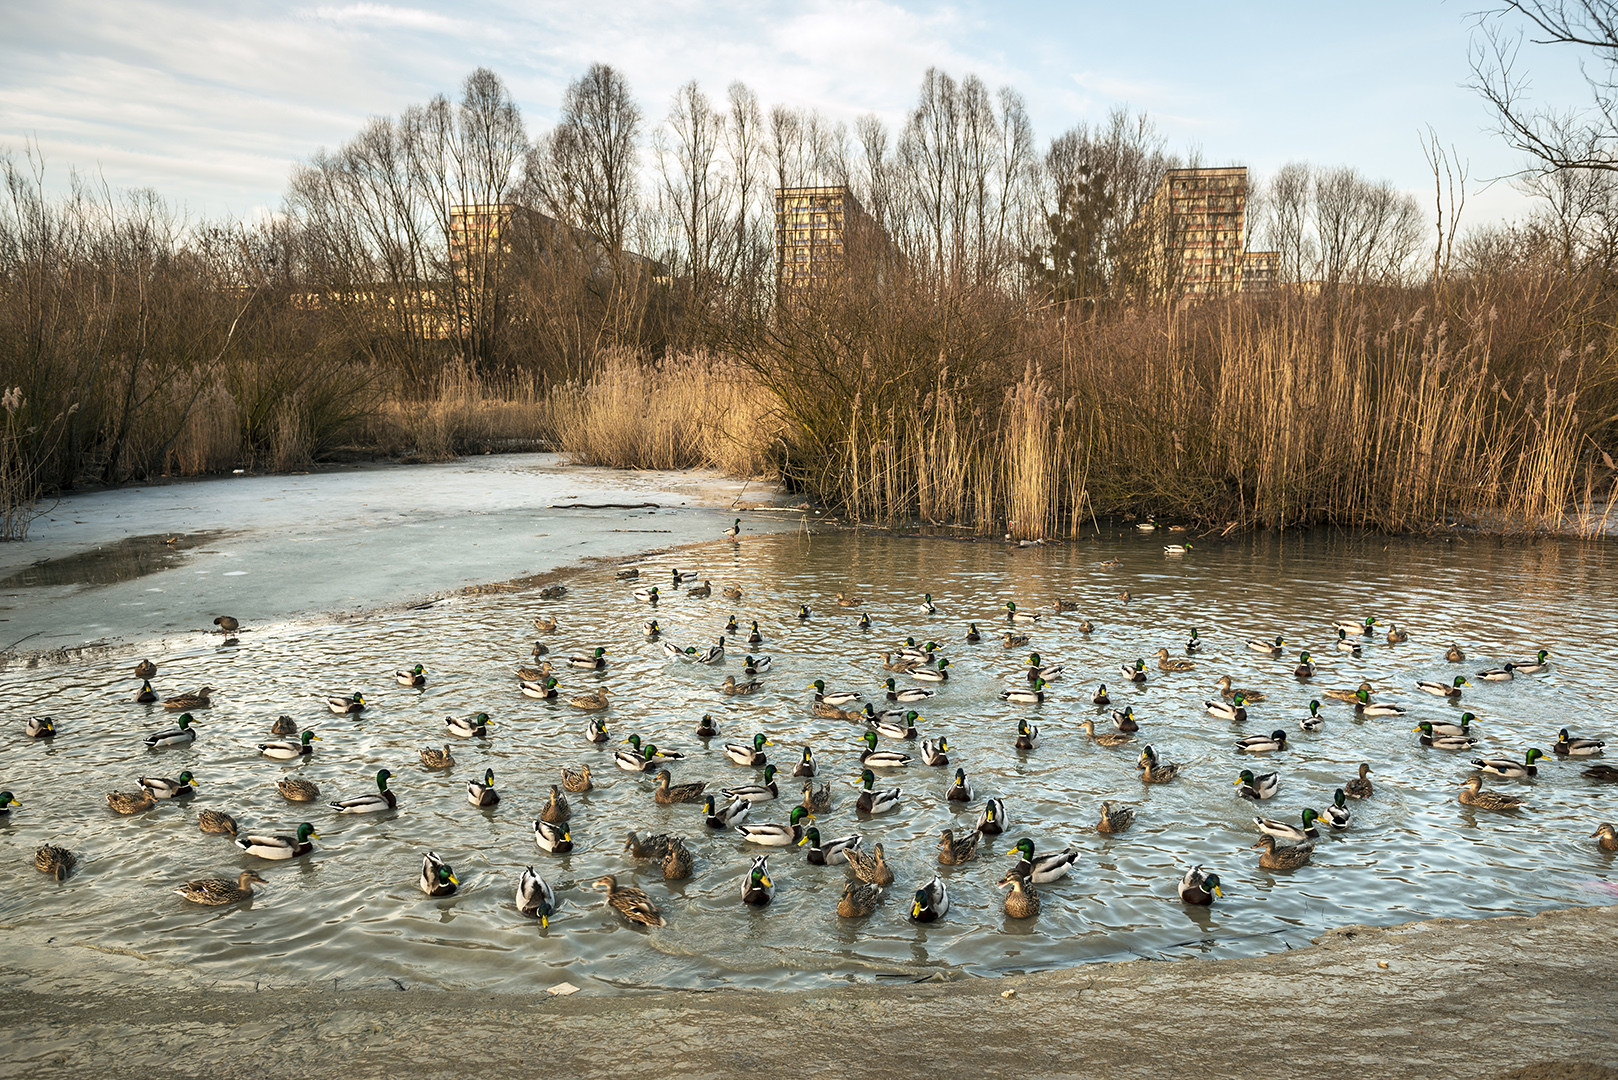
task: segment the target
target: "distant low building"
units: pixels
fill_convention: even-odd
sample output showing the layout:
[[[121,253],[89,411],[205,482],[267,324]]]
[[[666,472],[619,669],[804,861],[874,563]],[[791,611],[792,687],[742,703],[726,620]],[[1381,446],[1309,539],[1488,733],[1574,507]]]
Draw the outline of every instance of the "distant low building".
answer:
[[[778,188],[775,194],[775,267],[778,293],[784,294],[824,281],[841,272],[850,256],[858,250],[863,239],[880,237],[880,231],[846,185]]]

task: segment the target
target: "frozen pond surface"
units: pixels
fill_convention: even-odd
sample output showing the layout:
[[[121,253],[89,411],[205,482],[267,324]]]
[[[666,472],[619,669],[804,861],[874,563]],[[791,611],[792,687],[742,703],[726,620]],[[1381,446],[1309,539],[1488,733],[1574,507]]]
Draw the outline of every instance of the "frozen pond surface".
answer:
[[[1465,808],[1454,797],[1472,757],[1550,748],[1559,728],[1614,742],[1609,690],[1618,680],[1618,577],[1607,545],[1569,541],[1451,543],[1320,536],[1212,540],[1181,559],[1163,556],[1161,534],[1031,548],[848,534],[765,534],[757,514],[739,545],[713,538],[724,512],[687,510],[647,521],[702,515],[687,549],[639,560],[645,582],[666,582],[669,567],[700,571],[715,587],[705,600],[671,588],[655,614],[599,563],[563,575],[569,594],[460,595],[422,610],[389,610],[362,620],[277,620],[227,646],[216,635],[172,633],[150,651],[162,693],[221,686],[192,745],[148,753],[138,740],[172,719],[158,707],[132,704],[131,654],[3,674],[10,727],[0,735],[0,780],[23,803],[0,830],[0,852],[15,871],[0,881],[0,913],[8,943],[56,968],[93,965],[103,950],[236,983],[430,986],[524,991],[565,980],[606,990],[654,985],[783,987],[945,968],[985,974],[1132,956],[1245,955],[1301,943],[1329,926],[1522,912],[1612,899],[1612,860],[1589,839],[1618,789],[1583,777],[1584,761],[1542,761],[1537,779],[1487,781],[1531,804],[1509,815]],[[761,731],[785,773],[810,744],[835,792],[820,831],[884,843],[899,880],[874,916],[847,921],[832,914],[847,871],[806,865],[801,849],[771,848],[776,901],[760,911],[739,902],[739,882],[759,848],[703,825],[698,807],[654,805],[650,778],[614,769],[612,752],[629,733],[687,752],[673,779],[725,786],[759,778],[720,750]],[[873,817],[854,810],[859,725],[812,717],[804,687],[817,677],[880,701],[880,655],[910,635],[942,642],[954,675],[918,707],[924,736],[949,736],[951,769],[911,764],[882,778],[905,791],[898,812]],[[1295,820],[1302,806],[1323,807],[1363,760],[1372,764],[1376,796],[1355,805],[1352,827],[1323,837],[1309,866],[1278,874],[1256,868],[1254,813]],[[614,742],[599,748],[582,740],[583,713],[518,695],[512,669],[529,661],[535,616],[555,616],[551,658],[605,646],[606,672],[559,671],[566,695],[606,686]],[[727,698],[718,686],[748,647],[734,641],[719,666],[672,661],[640,629],[653,613],[674,642],[706,647],[730,616],[759,621],[773,665],[761,694]],[[1041,706],[1002,703],[997,692],[1021,681],[1027,650],[961,640],[969,619],[991,632],[1005,600],[1046,613],[1028,632],[1045,661],[1068,669]],[[1071,844],[1081,855],[1073,876],[1043,889],[1044,912],[1028,923],[1003,916],[995,885],[1019,836],[1050,852]],[[259,863],[196,826],[201,809],[225,809],[254,831],[290,832],[307,819],[321,833],[313,854],[287,863]],[[600,789],[574,798],[573,853],[559,857],[536,849],[531,822],[564,763],[592,764]],[[940,869],[933,860],[939,830],[970,828],[986,795],[1003,796],[1014,825],[968,865]],[[620,850],[630,828],[687,835],[698,858],[692,879],[673,883]],[[180,880],[259,869],[271,883],[251,904],[197,909],[171,893]],[[109,813],[101,794],[184,770],[195,773],[199,794],[126,819]],[[1458,707],[1414,690],[1414,680],[1468,674],[1550,649],[1548,672],[1467,688]],[[625,926],[586,885],[603,872],[648,890],[670,921],[653,932]],[[1310,698],[1367,679],[1409,716],[1371,719],[1329,702],[1322,731],[1297,729]],[[1086,740],[1079,721],[1109,722],[1088,698],[1101,680],[1142,722],[1134,743],[1109,749]],[[281,713],[322,734],[313,757],[297,765],[268,761],[253,749]],[[1167,647],[1177,657],[1192,626],[1207,642],[1192,671],[1122,683],[1116,665]],[[514,911],[513,885],[530,863],[559,891],[560,907],[548,931]],[[1209,717],[1202,706],[1220,673],[1270,696],[1243,725]],[[1335,651],[1333,622],[1372,615],[1410,629],[1407,643],[1367,639],[1360,659]],[[1413,721],[1453,719],[1466,709],[1478,714],[1476,752],[1421,748]],[[378,768],[394,771],[399,810],[366,818],[335,814],[324,800],[365,794]],[[1193,862],[1220,872],[1228,897],[1208,910],[1179,904],[1173,882]],[[939,871],[954,902],[945,920],[924,927],[907,919],[908,894]],[[455,897],[428,900],[414,885],[425,850],[445,856],[463,883]],[[35,846],[49,840],[80,852],[81,869],[60,885],[27,867]],[[1132,763],[1147,741],[1186,770],[1173,784],[1142,786]],[[1234,793],[1241,768],[1280,773],[1281,794],[1257,807]],[[1137,809],[1134,828],[1110,837],[1093,830],[1103,798]],[[492,767],[504,800],[493,810],[468,805],[465,782]],[[494,720],[488,739],[449,738],[443,718],[480,711]],[[1236,752],[1236,737],[1287,730],[1290,749],[1261,757]],[[321,802],[287,803],[273,784],[289,772],[319,784]],[[360,690],[372,704],[361,718],[331,716],[323,696]],[[782,777],[782,799],[761,804],[752,820],[783,821],[803,782]],[[966,805],[942,798],[954,764],[966,768],[978,795]],[[22,718],[51,713],[62,732],[49,743],[23,737]],[[424,692],[396,686],[391,672],[419,661],[430,671]],[[455,768],[426,770],[416,751],[453,742]],[[439,552],[494,544],[482,518]],[[1014,749],[1016,719],[1026,716],[1043,730],[1037,750]],[[832,599],[839,590],[863,594],[871,631]],[[1287,638],[1283,660],[1248,651],[1248,638]],[[1291,675],[1302,647],[1322,665],[1311,683]],[[693,734],[702,713],[718,718],[725,735],[705,742]],[[1451,640],[1467,649],[1465,665],[1443,660]],[[292,559],[273,572],[306,589]],[[1056,598],[1078,600],[1078,612],[1051,614]],[[924,591],[938,599],[939,615],[920,612]],[[363,544],[364,525],[333,526]],[[460,574],[425,561],[424,575]]]

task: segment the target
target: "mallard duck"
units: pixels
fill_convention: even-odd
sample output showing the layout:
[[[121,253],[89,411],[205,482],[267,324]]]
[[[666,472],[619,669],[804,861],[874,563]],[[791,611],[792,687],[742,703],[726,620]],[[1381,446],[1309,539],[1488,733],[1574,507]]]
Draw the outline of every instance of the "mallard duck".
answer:
[[[743,599],[744,593],[740,586],[728,585],[722,588],[722,595],[727,599],[734,601],[739,601]]]
[[[857,623],[857,627],[863,631],[869,631],[873,625],[872,619],[868,613],[862,613]]]
[[[1235,784],[1239,789],[1238,794],[1245,798],[1257,800],[1266,800],[1273,797],[1279,789],[1279,775],[1275,772],[1255,774],[1250,770],[1242,770]]]
[[[1362,691],[1368,693],[1373,689],[1369,681],[1362,681],[1357,688],[1351,689],[1334,688],[1325,691],[1323,696],[1330,699],[1353,703],[1357,701],[1357,695]]]
[[[24,734],[32,738],[53,738],[56,733],[53,718],[48,716],[42,717],[32,717],[25,721]]]
[[[949,908],[949,899],[946,886],[942,880],[935,875],[930,882],[915,892],[910,911],[910,918],[914,921],[925,923],[937,921],[945,916]]]
[[[193,727],[194,721],[189,713],[183,713],[176,721],[176,727],[158,732],[146,738],[143,744],[152,749],[185,744],[194,741],[197,736]]]
[[[1595,739],[1570,737],[1568,728],[1562,728],[1559,733],[1559,738],[1553,745],[1553,752],[1559,756],[1593,756],[1601,754],[1604,748],[1604,741]]]
[[[236,633],[240,627],[240,623],[238,619],[227,615],[222,615],[217,617],[213,620],[213,624],[220,628],[220,632],[225,635]]]
[[[1210,906],[1214,899],[1223,896],[1219,876],[1215,873],[1204,874],[1202,865],[1197,865],[1187,871],[1183,878],[1177,884],[1177,892],[1182,903],[1199,906]]]
[[[695,662],[709,664],[717,664],[723,661],[725,653],[725,636],[720,636],[714,645],[699,653],[694,658]]]
[[[764,688],[764,683],[755,680],[744,683],[737,683],[734,677],[727,674],[721,688],[723,693],[730,696],[744,696],[756,693]]]
[[[937,857],[939,863],[943,865],[960,865],[970,862],[975,858],[982,834],[976,830],[967,831],[959,838],[955,837],[952,829],[945,829],[941,833]]]
[[[771,668],[773,658],[769,656],[763,656],[755,657],[751,655],[744,655],[743,662],[743,675],[750,677],[765,673]]]
[[[793,776],[803,778],[810,778],[815,776],[818,770],[811,747],[805,745],[800,762],[793,770]]]
[[[1285,731],[1278,729],[1267,735],[1253,735],[1244,737],[1238,740],[1236,746],[1238,751],[1257,753],[1283,751],[1287,749],[1287,740]]]
[[[611,737],[606,722],[603,718],[592,718],[586,723],[581,735],[589,742],[593,744],[603,744],[610,741]]]
[[[735,763],[746,766],[764,766],[767,762],[767,756],[763,751],[763,747],[771,744],[763,733],[756,733],[750,744],[728,743],[724,746],[725,754]]]
[[[1100,566],[1107,569],[1116,569],[1121,568],[1122,562],[1120,558],[1113,558],[1099,562]]]
[[[809,827],[802,839],[798,841],[798,846],[808,846],[805,854],[807,862],[812,865],[834,865],[847,862],[847,853],[851,850],[859,848],[862,842],[862,836],[855,834],[823,842],[817,828]]]
[[[1319,830],[1315,823],[1321,816],[1311,808],[1304,808],[1301,812],[1302,827],[1277,820],[1257,816],[1252,820],[1261,833],[1280,839],[1299,842],[1319,837]]]
[[[1133,717],[1132,706],[1127,706],[1121,711],[1113,711],[1111,715],[1112,722],[1116,730],[1125,733],[1132,733],[1139,730],[1139,722]]]
[[[964,768],[957,767],[952,783],[945,790],[944,795],[945,801],[958,802],[970,802],[973,797],[973,791],[968,783]]]
[[[138,792],[114,792],[106,794],[106,800],[110,808],[118,814],[130,815],[147,811],[154,807],[155,803],[148,793],[144,791]],[[0,800],[0,806],[21,805],[13,798],[9,800]],[[6,795],[10,793],[0,793]]]
[[[264,757],[280,760],[289,760],[312,755],[313,749],[311,742],[321,740],[313,730],[307,729],[302,732],[301,739],[293,740],[274,741],[258,744],[257,748]]]
[[[1336,629],[1342,634],[1372,637],[1374,627],[1378,624],[1375,617],[1368,617],[1362,622],[1342,621],[1335,624]]]
[[[1209,715],[1234,722],[1244,722],[1247,718],[1247,712],[1245,707],[1247,700],[1244,694],[1238,691],[1228,703],[1221,700],[1204,700],[1205,708]]]
[[[1599,764],[1585,768],[1580,775],[1587,779],[1602,781],[1618,781],[1618,767],[1604,764]]]
[[[619,570],[615,573],[615,579],[622,580],[632,581],[638,579],[640,572],[638,568],[632,567]]]
[[[1299,653],[1298,662],[1294,669],[1293,674],[1296,679],[1303,680],[1310,679],[1316,674],[1317,668],[1312,659],[1311,655],[1307,650]]]
[[[864,768],[861,773],[857,786],[860,792],[855,808],[860,812],[873,815],[897,810],[902,792],[900,788],[882,789],[874,788],[875,776],[870,768]]]
[[[1176,555],[1183,555],[1193,550],[1194,545],[1188,541],[1183,544],[1174,544],[1164,545],[1163,550],[1165,555],[1175,556]]]
[[[1021,703],[1042,703],[1045,699],[1044,690],[1046,685],[1043,680],[1038,680],[1030,686],[1017,686],[1000,692],[998,696],[1000,700]]]
[[[718,723],[710,714],[704,714],[700,719],[694,733],[696,737],[706,739],[719,736],[722,732]]]
[[[1054,601],[1053,608],[1056,613],[1067,613],[1079,610],[1080,605],[1078,601],[1059,597]]]
[[[666,921],[646,893],[637,888],[617,885],[615,876],[605,875],[591,883],[593,888],[606,891],[605,904],[617,912],[628,921],[643,925],[660,927],[666,925]]]
[[[573,851],[574,843],[569,829],[565,823],[553,823],[540,818],[533,821],[533,826],[536,845],[542,849],[555,854],[567,854]]]
[[[746,820],[753,803],[744,799],[732,799],[723,806],[717,804],[715,796],[709,794],[704,797],[703,804],[704,819],[708,827],[718,829],[731,829]]]
[[[775,764],[765,764],[762,782],[733,786],[722,789],[722,794],[732,799],[740,798],[755,803],[772,800],[778,797],[779,791],[776,780],[777,770]]]
[[[1141,771],[1141,778],[1144,783],[1166,783],[1176,778],[1181,769],[1181,765],[1161,760],[1152,746],[1147,745],[1143,750],[1137,763],[1137,769]]]
[[[1475,676],[1487,681],[1508,681],[1513,679],[1516,671],[1516,664],[1508,662],[1501,667],[1478,672]]]
[[[378,791],[374,794],[367,794],[327,804],[341,813],[358,814],[374,813],[394,810],[397,806],[396,794],[387,788],[387,782],[393,775],[388,769],[378,770],[375,778]]]
[[[491,725],[488,714],[480,712],[468,717],[457,717],[451,716],[444,718],[449,733],[464,738],[488,738],[488,729]]]
[[[1096,733],[1093,719],[1086,718],[1079,723],[1089,738],[1100,745],[1108,747],[1118,746],[1133,740],[1132,734],[1118,732]]]
[[[758,645],[763,643],[764,639],[759,627],[759,623],[755,620],[751,622],[750,630],[745,639],[748,645]]]
[[[1513,665],[1516,673],[1530,674],[1541,673],[1549,669],[1548,652],[1542,649],[1538,651],[1534,660],[1527,663]]]
[[[1388,644],[1395,644],[1407,642],[1409,639],[1409,634],[1395,624],[1390,622],[1385,637]]]
[[[872,731],[888,738],[899,740],[914,740],[920,737],[915,725],[917,721],[922,719],[915,710],[906,710],[897,719],[888,713],[874,715],[870,721]]]
[[[1361,690],[1356,693],[1355,712],[1367,718],[1394,716],[1401,716],[1405,714],[1405,710],[1400,707],[1385,703],[1373,703],[1367,691]]]
[[[458,880],[450,866],[434,852],[429,851],[424,854],[422,867],[417,886],[430,897],[445,897],[455,893],[459,884]]]
[[[1133,597],[1129,590],[1126,589],[1120,592],[1117,597],[1120,603],[1127,604],[1133,601]]]
[[[737,538],[741,531],[741,522],[739,518],[735,518],[732,526],[727,529],[722,531],[721,535],[733,540]]]
[[[1221,696],[1227,698],[1233,698],[1239,695],[1245,700],[1246,704],[1258,704],[1267,700],[1267,695],[1257,691],[1235,688],[1232,677],[1228,674],[1222,676],[1216,681],[1215,685]]]
[[[861,695],[857,692],[847,691],[826,691],[824,680],[818,678],[809,687],[816,691],[814,701],[833,706],[841,706],[860,699]],[[893,679],[888,679],[889,685],[893,685]],[[921,691],[930,696],[931,691]]]
[[[1171,658],[1167,648],[1160,648],[1157,653],[1158,669],[1165,672],[1184,672],[1194,670],[1196,665],[1192,661],[1176,658]]]
[[[519,679],[520,691],[524,696],[541,700],[555,700],[559,695],[559,683],[554,677],[546,676],[540,679]]]
[[[976,829],[979,833],[986,835],[999,835],[1011,824],[1003,798],[991,797],[986,800],[977,820]]]
[[[864,719],[864,713],[857,710],[845,710],[819,701],[812,703],[811,710],[812,714],[817,717],[852,722],[858,722]]]
[[[1537,775],[1537,767],[1534,762],[1546,757],[1543,751],[1536,748],[1527,748],[1524,761],[1518,762],[1510,759],[1494,758],[1482,758],[1474,759],[1469,763],[1476,769],[1491,774],[1510,778],[1531,777]]]
[[[1460,785],[1459,802],[1466,805],[1489,810],[1514,810],[1526,805],[1526,800],[1496,792],[1482,790],[1482,778],[1474,774]]]
[[[357,714],[366,710],[367,706],[363,693],[356,692],[349,697],[333,696],[325,698],[327,706],[332,713],[340,715]]]
[[[1006,873],[997,884],[998,888],[1009,890],[1003,901],[1003,910],[1008,917],[1019,919],[1035,918],[1040,913],[1041,903],[1040,897],[1030,878],[1013,868]]]
[[[399,685],[407,687],[418,688],[424,687],[426,683],[426,676],[424,666],[416,663],[412,668],[396,670],[395,677]]]
[[[1031,683],[1042,679],[1048,682],[1062,677],[1064,666],[1060,664],[1046,665],[1038,652],[1030,653],[1027,663],[1026,678]]]
[[[1018,750],[1029,751],[1037,748],[1039,744],[1039,728],[1029,724],[1026,718],[1019,718],[1017,734],[1014,739],[1014,748]]]
[[[538,632],[547,633],[554,633],[558,628],[558,623],[556,617],[541,617],[532,619],[532,624]]]
[[[775,887],[768,873],[768,855],[753,856],[751,868],[741,883],[741,897],[744,903],[751,906],[760,907],[768,905],[773,899]]]
[[[627,744],[633,742],[633,745],[618,749],[614,753],[615,765],[624,771],[639,772],[650,771],[657,763],[652,760],[641,746],[637,735],[623,741]]]
[[[660,868],[665,880],[684,880],[691,876],[694,866],[694,857],[682,838],[674,837],[669,840],[668,853],[661,859]]]
[[[858,881],[850,881],[846,885],[836,907],[837,915],[844,918],[853,918],[867,916],[874,911],[880,900],[883,888],[874,884]]]
[[[845,857],[849,866],[857,879],[881,887],[886,887],[894,882],[894,874],[890,866],[886,863],[884,845],[878,842],[869,854],[860,848],[845,849]]]
[[[1370,797],[1373,793],[1373,784],[1368,778],[1368,774],[1372,771],[1368,764],[1360,763],[1357,778],[1351,778],[1344,786],[1345,793],[1348,797],[1357,799]]]
[[[154,677],[158,674],[158,669],[151,661],[144,659],[134,667],[133,672],[136,677],[144,680],[148,680]]]
[[[1454,677],[1453,683],[1447,683],[1431,680],[1417,680],[1415,684],[1416,688],[1424,692],[1453,701],[1460,700],[1463,688],[1471,685],[1463,675]]]
[[[802,793],[803,797],[801,804],[813,814],[824,814],[830,812],[831,802],[831,782],[824,782],[818,788],[812,783],[804,784]]]
[[[1143,659],[1138,658],[1133,665],[1127,664],[1120,664],[1119,669],[1125,679],[1130,682],[1143,683],[1147,681],[1147,674]]]
[[[891,676],[885,680],[886,698],[889,702],[906,703],[922,701],[935,696],[936,692],[923,688],[909,688],[901,689],[897,688],[895,679]]]
[[[236,835],[238,828],[238,824],[232,816],[221,811],[210,809],[204,809],[198,813],[198,823],[200,831],[212,834]]]
[[[1342,829],[1349,827],[1351,819],[1351,814],[1346,804],[1346,794],[1343,788],[1337,788],[1334,794],[1334,803],[1326,807],[1323,817],[1331,828]]]
[[[1283,636],[1277,636],[1272,642],[1261,639],[1250,639],[1247,643],[1247,648],[1252,651],[1268,655],[1275,659],[1283,655],[1285,642]]]
[[[515,904],[520,913],[530,917],[538,917],[542,927],[548,927],[548,919],[555,909],[555,897],[553,889],[530,865],[526,867],[519,877],[515,893]]]
[[[655,859],[660,860],[666,857],[675,838],[668,834],[647,834],[643,837],[630,829],[622,850],[629,852],[632,857],[638,859]]]
[[[250,834],[236,837],[235,845],[248,855],[267,860],[286,860],[307,854],[313,850],[310,840],[319,838],[312,824],[306,822],[299,825],[294,836]]]
[[[1137,530],[1144,532],[1148,532],[1155,531],[1158,527],[1154,517],[1145,522],[1136,525]]]
[[[1100,818],[1096,826],[1096,832],[1112,834],[1124,832],[1133,824],[1135,817],[1135,810],[1125,807],[1114,810],[1110,801],[1104,801],[1101,806]]]
[[[1025,634],[1016,634],[1005,630],[1002,634],[1002,643],[1004,648],[1015,648],[1027,646],[1030,640],[1029,635]]]
[[[949,678],[949,668],[952,664],[948,658],[941,658],[936,667],[919,666],[911,669],[907,673],[911,678],[922,681],[942,682]]]
[[[638,588],[634,590],[633,595],[636,600],[656,606],[659,601],[660,595],[660,591],[658,587],[654,585]]]
[[[1031,838],[1025,837],[1020,839],[1008,853],[1019,857],[1019,861],[1014,869],[1028,877],[1037,884],[1046,884],[1066,877],[1080,856],[1079,852],[1070,847],[1058,852],[1036,856],[1034,843]]]
[[[687,591],[687,597],[702,599],[710,597],[712,593],[711,583],[705,578],[701,583],[702,584],[689,587]]]
[[[1014,602],[1007,602],[1004,606],[1007,621],[1013,623],[1033,623],[1039,621],[1039,614],[1020,611]]]
[[[1618,832],[1611,823],[1603,823],[1598,827],[1597,831],[1591,834],[1591,838],[1598,838],[1598,846],[1602,851],[1611,852],[1618,852]]]
[[[496,806],[500,801],[500,796],[495,787],[494,775],[492,769],[487,769],[482,780],[468,780],[467,785],[467,798],[470,805],[486,808]],[[553,785],[552,791],[556,790]]]
[[[1087,618],[1083,618],[1073,627],[1081,634],[1089,634],[1093,632],[1094,628],[1093,622]]]
[[[801,604],[795,616],[801,621],[806,621],[811,618],[812,612],[808,605]]]
[[[919,607],[920,612],[924,614],[931,615],[937,613],[937,608],[930,593],[926,593]]]
[[[567,586],[560,584],[553,584],[539,589],[538,595],[539,599],[546,600],[554,600],[563,598],[568,592]]]
[[[977,643],[981,641],[982,637],[981,633],[974,622],[971,622],[963,639],[968,643]]]
[[[685,661],[695,658],[696,651],[695,647],[683,647],[671,641],[663,641],[661,648],[666,658]]]
[[[158,695],[152,687],[150,681],[143,681],[141,689],[139,690],[135,699],[135,703],[146,704],[150,704],[158,701]]]
[[[190,771],[182,771],[178,778],[173,779],[161,777],[144,777],[139,779],[138,783],[148,796],[154,799],[168,800],[193,795],[196,789],[196,783]]]
[[[445,744],[441,750],[429,747],[419,749],[420,760],[425,767],[433,769],[450,768],[456,763],[448,744]]]
[[[1432,732],[1436,734],[1459,735],[1471,735],[1471,724],[1478,720],[1472,712],[1464,712],[1457,721],[1437,721],[1423,722],[1430,725]],[[1427,730],[1419,725],[1417,730]]]
[[[320,789],[315,783],[298,777],[282,777],[275,782],[280,794],[289,801],[302,802],[310,802],[320,799]]]
[[[49,844],[45,844],[37,848],[34,857],[34,865],[38,871],[52,875],[58,881],[63,881],[71,873],[78,861],[76,854],[67,849]]]
[[[1309,862],[1313,852],[1313,844],[1290,846],[1280,846],[1273,835],[1263,835],[1258,843],[1251,845],[1253,849],[1264,849],[1259,860],[1259,866],[1264,869],[1277,870],[1289,870],[1298,868]]]
[[[861,763],[868,768],[879,768],[883,769],[904,767],[913,760],[909,755],[896,751],[878,750],[877,731],[868,730],[860,737],[867,749],[860,753]]]
[[[654,800],[657,804],[664,805],[695,802],[702,800],[704,790],[707,786],[707,782],[693,782],[676,785],[671,784],[671,772],[667,769],[660,769],[656,775],[656,787],[654,791]]]
[[[590,768],[586,763],[576,767],[561,766],[562,786],[566,791],[576,793],[588,792],[594,787]],[[565,799],[560,799],[561,809],[568,813]],[[540,812],[544,816],[545,810]]]
[[[600,687],[592,693],[580,695],[570,698],[568,704],[573,708],[583,711],[603,711],[609,707],[608,690],[604,687]]]
[[[254,895],[253,884],[267,884],[266,880],[253,870],[243,870],[234,882],[227,879],[216,878],[200,879],[187,882],[174,891],[186,899],[199,904],[214,906],[229,904],[249,899]]]
[[[1338,629],[1335,647],[1338,651],[1343,652],[1354,658],[1360,658],[1362,654],[1362,647],[1358,640],[1349,637],[1342,629]]]
[[[1478,744],[1478,740],[1463,733],[1439,733],[1431,722],[1423,721],[1412,731],[1420,734],[1419,744],[1424,747],[1445,750],[1469,750]]]
[[[1301,718],[1298,722],[1300,729],[1311,732],[1318,731],[1323,728],[1325,720],[1318,712],[1321,704],[1319,700],[1312,699],[1309,703],[1310,711],[1307,717]]]
[[[290,716],[282,714],[271,725],[270,734],[284,736],[298,734],[299,730],[297,723]]]
[[[1453,663],[1460,663],[1465,661],[1466,656],[1463,650],[1457,645],[1452,642],[1446,651],[1445,656],[1446,661]]]
[[[1106,686],[1103,682],[1092,695],[1091,700],[1094,705],[1104,707],[1111,703],[1110,696]]]
[[[596,647],[591,653],[572,654],[567,661],[569,667],[591,670],[603,670],[607,668],[606,649],[602,647]]]
[[[787,824],[767,823],[740,824],[734,828],[747,842],[769,846],[783,846],[796,845],[804,836],[804,820],[813,821],[813,817],[803,806],[793,806]]]
[[[649,641],[655,641],[659,639],[661,635],[661,627],[656,619],[645,621],[642,628],[645,639]]]

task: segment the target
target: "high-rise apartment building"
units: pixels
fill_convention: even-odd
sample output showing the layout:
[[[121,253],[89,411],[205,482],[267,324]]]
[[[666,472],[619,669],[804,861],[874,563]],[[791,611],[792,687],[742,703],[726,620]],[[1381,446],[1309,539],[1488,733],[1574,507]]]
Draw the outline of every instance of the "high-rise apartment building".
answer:
[[[824,281],[842,268],[851,250],[858,247],[861,237],[877,235],[875,224],[845,185],[780,188],[775,193],[775,254],[777,289],[783,293]]]
[[[1180,297],[1201,297],[1267,291],[1275,286],[1279,261],[1277,253],[1246,251],[1246,205],[1248,182],[1246,166],[1168,170],[1140,215],[1139,224],[1149,236],[1149,261],[1152,283],[1161,295]]]

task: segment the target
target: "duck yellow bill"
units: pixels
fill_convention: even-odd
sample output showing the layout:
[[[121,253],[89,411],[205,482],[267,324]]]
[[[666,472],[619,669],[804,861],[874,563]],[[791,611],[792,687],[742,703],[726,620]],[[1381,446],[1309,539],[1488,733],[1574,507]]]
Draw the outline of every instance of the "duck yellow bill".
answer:
[[[1211,890],[1217,898],[1222,898],[1223,894],[1220,886],[1214,885]]]
[[[448,879],[452,884],[459,885],[458,879],[452,871],[448,876]]]
[[[773,884],[767,875],[761,875],[760,881],[763,886],[767,888],[773,888]]]

